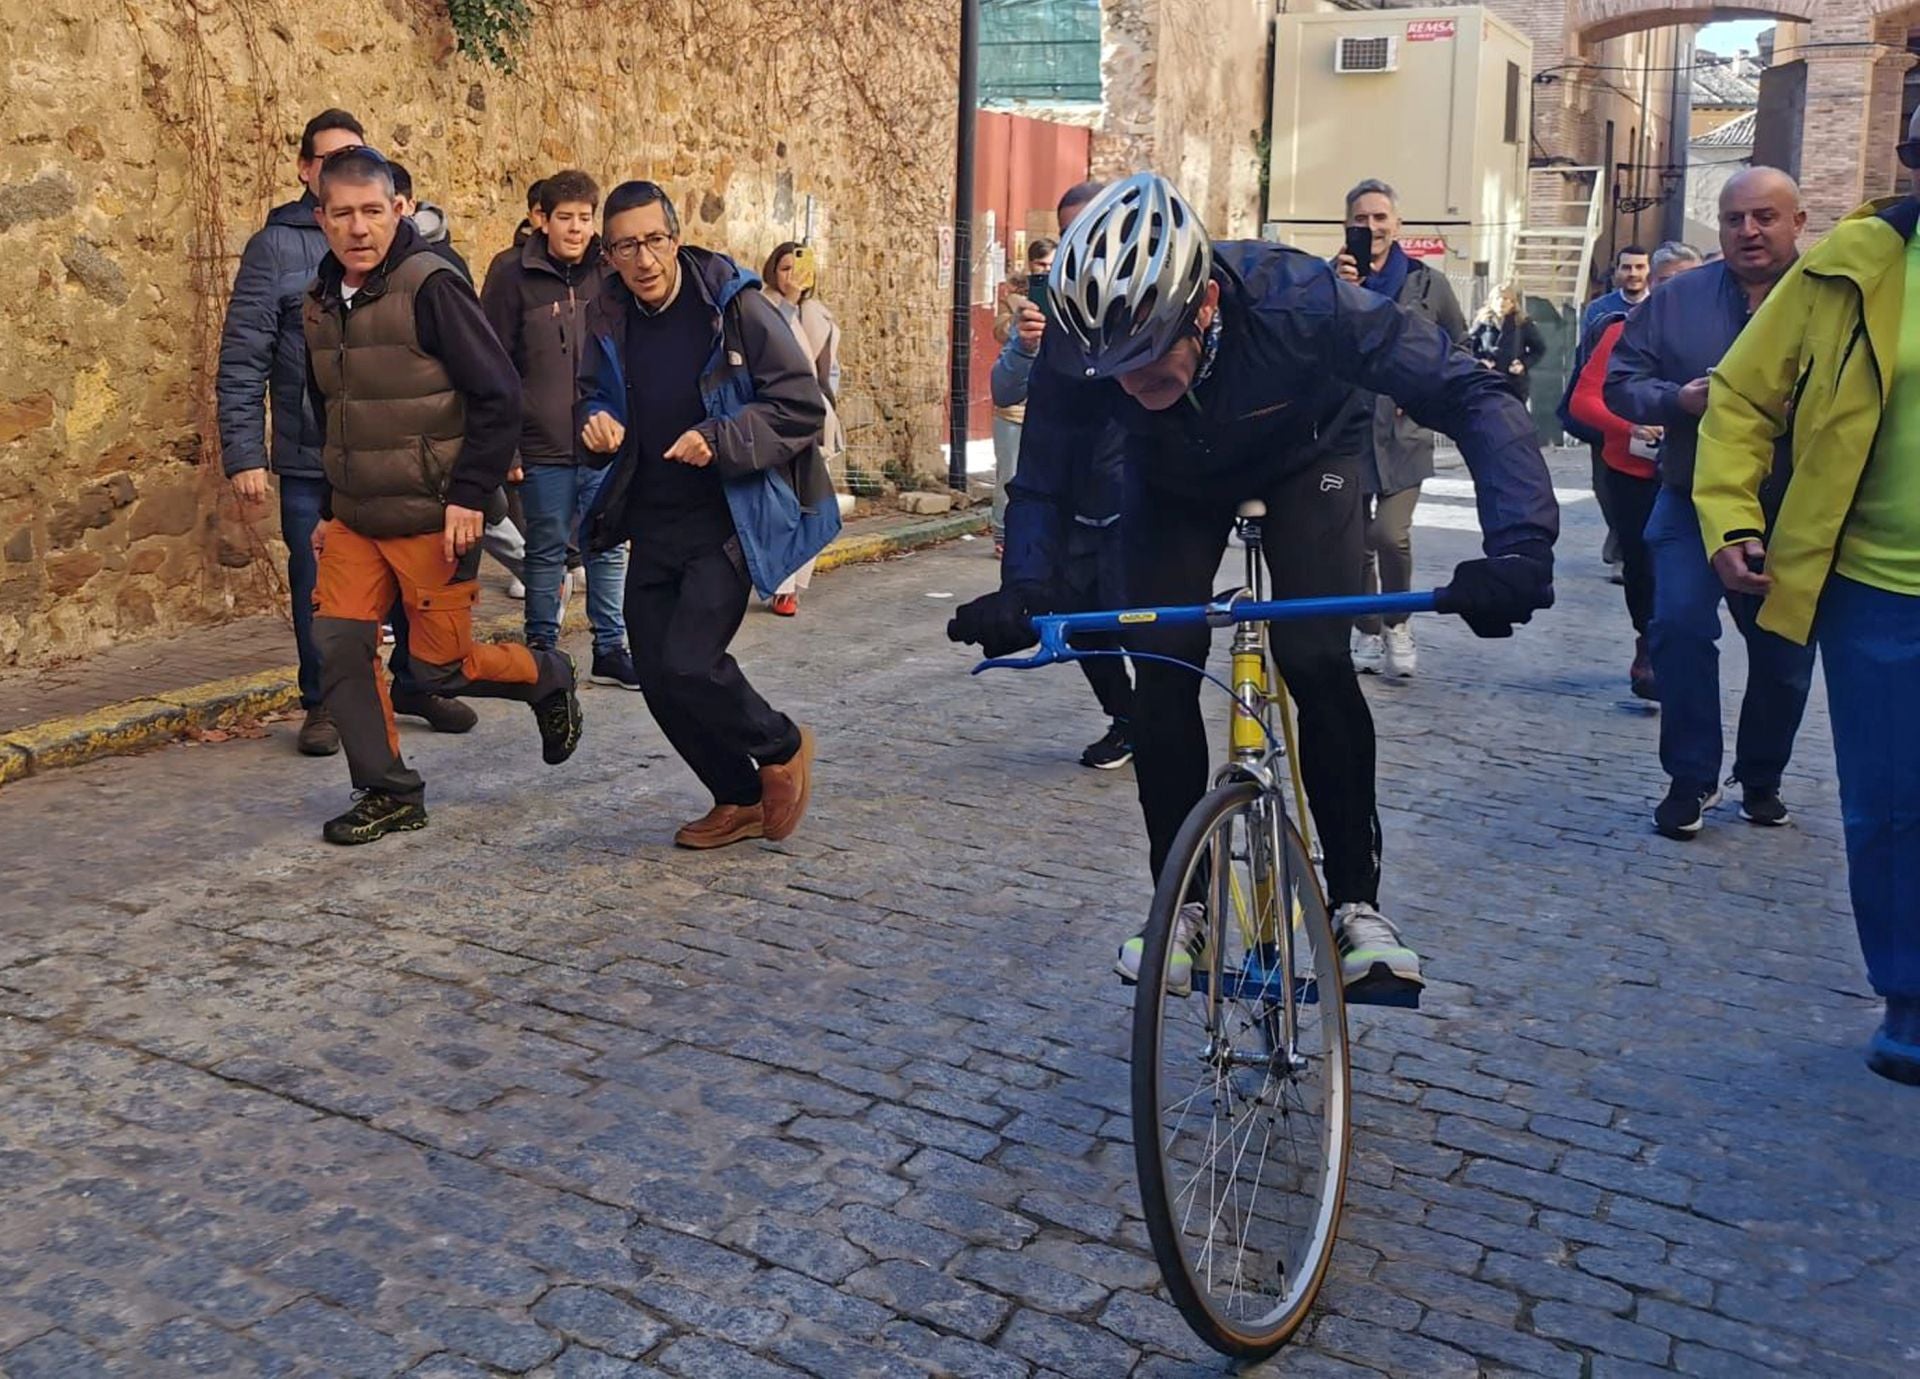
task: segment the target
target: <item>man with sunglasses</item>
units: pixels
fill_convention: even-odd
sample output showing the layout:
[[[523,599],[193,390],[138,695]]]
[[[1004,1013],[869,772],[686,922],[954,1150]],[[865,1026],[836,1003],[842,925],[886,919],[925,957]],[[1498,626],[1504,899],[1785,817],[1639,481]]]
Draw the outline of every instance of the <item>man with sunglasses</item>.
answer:
[[[682,243],[679,217],[663,188],[634,180],[615,188],[604,205],[603,239],[618,280],[606,283],[586,312],[591,337],[575,417],[584,447],[613,461],[583,530],[583,544],[593,553],[633,540],[624,607],[631,648],[648,707],[673,746],[713,796],[713,808],[677,831],[674,842],[685,848],[716,848],[750,838],[784,839],[798,827],[809,801],[813,734],[770,706],[753,688],[727,650],[755,589],[766,599],[837,534],[839,509],[818,441],[827,408],[812,365],[753,275],[722,254]]]
[[[414,676],[441,694],[515,699],[532,706],[548,764],[564,762],[579,744],[581,720],[572,662],[556,651],[475,643],[471,626],[483,527],[511,463],[520,428],[521,382],[465,277],[405,220],[387,160],[370,148],[341,149],[323,161],[315,182],[316,212],[330,248],[302,302],[313,413],[319,419],[328,499],[312,541],[318,561],[315,636],[322,658],[322,692],[348,758],[356,802],[322,830],[328,842],[356,845],[427,825],[423,782],[402,760],[378,653],[380,620],[399,596],[411,629]]]
[[[1794,181],[1776,168],[1751,168],[1727,181],[1719,201],[1720,260],[1668,281],[1630,314],[1609,362],[1604,398],[1608,410],[1628,422],[1664,428],[1657,463],[1661,486],[1643,534],[1654,577],[1648,641],[1654,679],[1660,690],[1660,759],[1671,786],[1653,812],[1653,826],[1662,836],[1685,841],[1702,831],[1705,812],[1720,801],[1723,748],[1718,653],[1723,600],[1746,641],[1749,668],[1731,777],[1742,786],[1741,816],[1756,827],[1784,826],[1791,816],[1779,793],[1811,682],[1813,653],[1756,624],[1758,599],[1724,589],[1710,562],[1693,505],[1694,460],[1701,418],[1707,409],[1710,374],[1796,259],[1797,241],[1807,219]],[[1792,460],[1783,439],[1765,495],[1768,513],[1774,512]]]
[[[1869,1046],[1868,1067],[1886,1078],[1920,1086],[1920,808],[1913,783],[1920,777],[1920,740],[1913,709],[1920,696],[1920,114],[1896,152],[1912,174],[1910,195],[1864,205],[1806,253],[1714,371],[1700,434],[1693,495],[1699,534],[1729,595],[1758,603],[1757,625],[1799,647],[1817,639],[1825,669],[1856,926],[1871,985],[1884,1002],[1884,1018]],[[1774,516],[1767,500],[1777,443],[1791,439],[1795,464]]]

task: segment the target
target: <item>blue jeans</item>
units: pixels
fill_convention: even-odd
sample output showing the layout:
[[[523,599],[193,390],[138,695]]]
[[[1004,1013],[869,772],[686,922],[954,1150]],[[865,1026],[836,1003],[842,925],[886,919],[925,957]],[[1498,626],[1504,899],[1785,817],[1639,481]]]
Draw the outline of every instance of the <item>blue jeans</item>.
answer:
[[[1760,600],[1728,592],[1712,568],[1689,496],[1664,485],[1656,499],[1644,533],[1653,571],[1653,610],[1648,643],[1660,694],[1660,751],[1662,767],[1673,782],[1705,791],[1718,784],[1723,756],[1718,643],[1721,632],[1720,606],[1724,600],[1747,643],[1749,664],[1746,690],[1742,700],[1733,775],[1744,787],[1777,791],[1805,708],[1815,652],[1755,626]]]
[[[1920,596],[1895,594],[1837,576],[1830,578],[1819,606],[1815,635],[1824,661],[1848,859],[1851,896],[1859,939],[1873,989],[1884,997],[1920,999],[1920,793],[1920,728],[1912,709],[1920,694]]]
[[[527,465],[520,490],[525,517],[525,629],[528,645],[551,646],[558,641],[567,546],[612,466],[593,468],[569,464]],[[627,641],[623,611],[628,549],[625,544],[609,551],[586,556],[587,610],[596,654],[625,649]]]

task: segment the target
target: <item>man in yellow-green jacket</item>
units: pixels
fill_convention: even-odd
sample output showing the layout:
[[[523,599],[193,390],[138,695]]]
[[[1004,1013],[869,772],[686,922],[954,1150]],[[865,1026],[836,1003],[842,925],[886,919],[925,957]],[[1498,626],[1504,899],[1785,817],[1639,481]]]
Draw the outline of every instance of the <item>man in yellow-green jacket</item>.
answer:
[[[1759,625],[1800,643],[1817,640],[1825,666],[1857,930],[1872,985],[1886,1003],[1885,1020],[1870,1045],[1868,1065],[1883,1076],[1920,1086],[1920,233],[1920,172],[1914,173],[1914,196],[1864,206],[1806,254],[1777,286],[1714,373],[1699,442],[1693,497],[1715,568],[1728,589],[1763,596]],[[1774,440],[1791,430],[1795,466],[1769,540],[1765,536],[1758,489],[1772,466]],[[1919,114],[1897,153],[1908,169],[1920,168]]]

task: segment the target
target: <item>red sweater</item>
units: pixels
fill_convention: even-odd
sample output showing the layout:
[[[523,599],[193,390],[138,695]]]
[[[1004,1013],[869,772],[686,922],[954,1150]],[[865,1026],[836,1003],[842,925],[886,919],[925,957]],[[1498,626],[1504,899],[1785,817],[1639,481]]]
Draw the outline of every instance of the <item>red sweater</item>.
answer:
[[[1655,462],[1629,453],[1634,426],[1607,409],[1602,397],[1609,360],[1624,327],[1625,319],[1621,318],[1606,326],[1579,377],[1569,403],[1569,410],[1575,419],[1603,434],[1602,459],[1609,468],[1639,478],[1653,478],[1657,472]]]

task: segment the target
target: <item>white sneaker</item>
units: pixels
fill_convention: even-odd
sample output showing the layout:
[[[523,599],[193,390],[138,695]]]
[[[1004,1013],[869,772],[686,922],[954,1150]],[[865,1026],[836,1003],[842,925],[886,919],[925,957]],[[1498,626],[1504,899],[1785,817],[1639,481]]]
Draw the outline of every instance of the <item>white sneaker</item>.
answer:
[[[1362,674],[1380,674],[1386,659],[1386,648],[1383,636],[1365,634],[1355,631],[1352,641],[1352,662],[1356,672]]]
[[[510,600],[524,601],[527,593],[526,587],[520,579],[512,577],[506,587],[505,594]]]
[[[1386,626],[1384,634],[1384,653],[1385,673],[1390,677],[1409,678],[1414,675],[1417,667],[1417,654],[1411,622]]]
[[[1184,997],[1190,994],[1193,961],[1205,950],[1205,907],[1197,901],[1182,905],[1176,917],[1172,953],[1168,962],[1167,994]],[[1131,938],[1121,945],[1113,969],[1125,983],[1137,983],[1144,950],[1144,932]]]
[[[1423,984],[1418,956],[1403,943],[1394,926],[1371,903],[1355,902],[1339,906],[1333,917],[1342,966],[1343,981],[1349,985],[1373,975],[1377,968],[1383,968],[1393,977],[1416,984]]]

